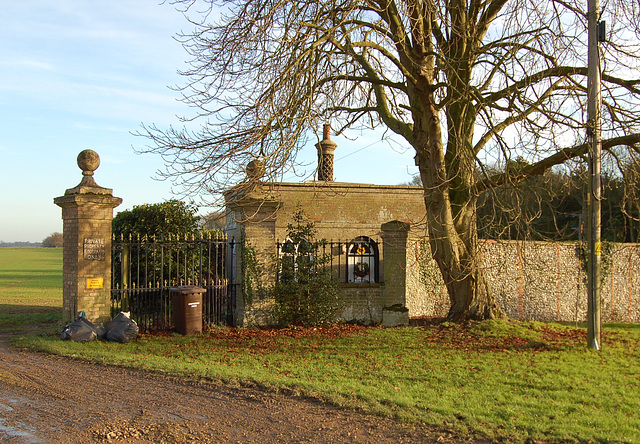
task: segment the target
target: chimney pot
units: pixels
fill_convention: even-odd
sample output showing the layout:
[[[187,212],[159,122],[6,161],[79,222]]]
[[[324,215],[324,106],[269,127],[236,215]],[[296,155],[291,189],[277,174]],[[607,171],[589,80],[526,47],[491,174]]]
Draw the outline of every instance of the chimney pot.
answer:
[[[330,140],[330,136],[331,128],[329,124],[325,124],[323,127],[323,140],[316,145],[318,152],[318,171],[317,175],[318,181],[333,182],[333,174],[334,152],[337,145],[336,143]]]
[[[323,140],[330,140],[331,128],[330,124],[325,124],[323,127]]]

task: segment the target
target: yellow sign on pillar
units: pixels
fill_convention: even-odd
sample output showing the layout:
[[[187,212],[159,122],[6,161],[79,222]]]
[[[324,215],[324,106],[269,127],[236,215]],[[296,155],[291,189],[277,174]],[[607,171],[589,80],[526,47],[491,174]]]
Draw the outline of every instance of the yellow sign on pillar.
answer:
[[[103,289],[104,287],[104,283],[103,278],[87,278],[86,283],[86,289]]]

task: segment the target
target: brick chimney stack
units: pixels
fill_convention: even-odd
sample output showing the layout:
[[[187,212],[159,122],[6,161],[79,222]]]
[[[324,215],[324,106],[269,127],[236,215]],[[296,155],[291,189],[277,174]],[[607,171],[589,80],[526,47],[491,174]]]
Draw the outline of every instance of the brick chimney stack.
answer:
[[[318,151],[318,172],[317,177],[318,181],[332,182],[333,180],[334,152],[338,144],[330,140],[331,127],[328,123],[323,126],[323,140],[316,144],[316,147]]]

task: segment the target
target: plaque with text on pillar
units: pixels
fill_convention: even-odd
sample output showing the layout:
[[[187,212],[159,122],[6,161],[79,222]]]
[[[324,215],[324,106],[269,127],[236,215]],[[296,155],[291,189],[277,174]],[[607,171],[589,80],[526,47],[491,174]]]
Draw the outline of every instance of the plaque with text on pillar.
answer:
[[[106,252],[106,242],[104,238],[85,238],[83,245],[83,256],[85,260],[93,260],[104,261]]]

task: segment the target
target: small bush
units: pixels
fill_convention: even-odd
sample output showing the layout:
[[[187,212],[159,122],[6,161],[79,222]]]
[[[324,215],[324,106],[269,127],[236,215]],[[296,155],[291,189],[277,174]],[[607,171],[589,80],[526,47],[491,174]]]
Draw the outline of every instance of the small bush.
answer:
[[[280,253],[276,261],[278,269],[278,281],[271,290],[273,296],[276,303],[275,315],[278,323],[284,326],[299,325],[310,326],[335,322],[337,317],[340,306],[339,283],[332,279],[331,270],[327,265],[329,261],[329,256],[320,254],[322,245],[327,242],[323,240],[315,240],[315,233],[314,224],[309,221],[302,210],[297,210],[293,217],[293,223],[288,224],[288,236],[286,241],[281,247]]]

